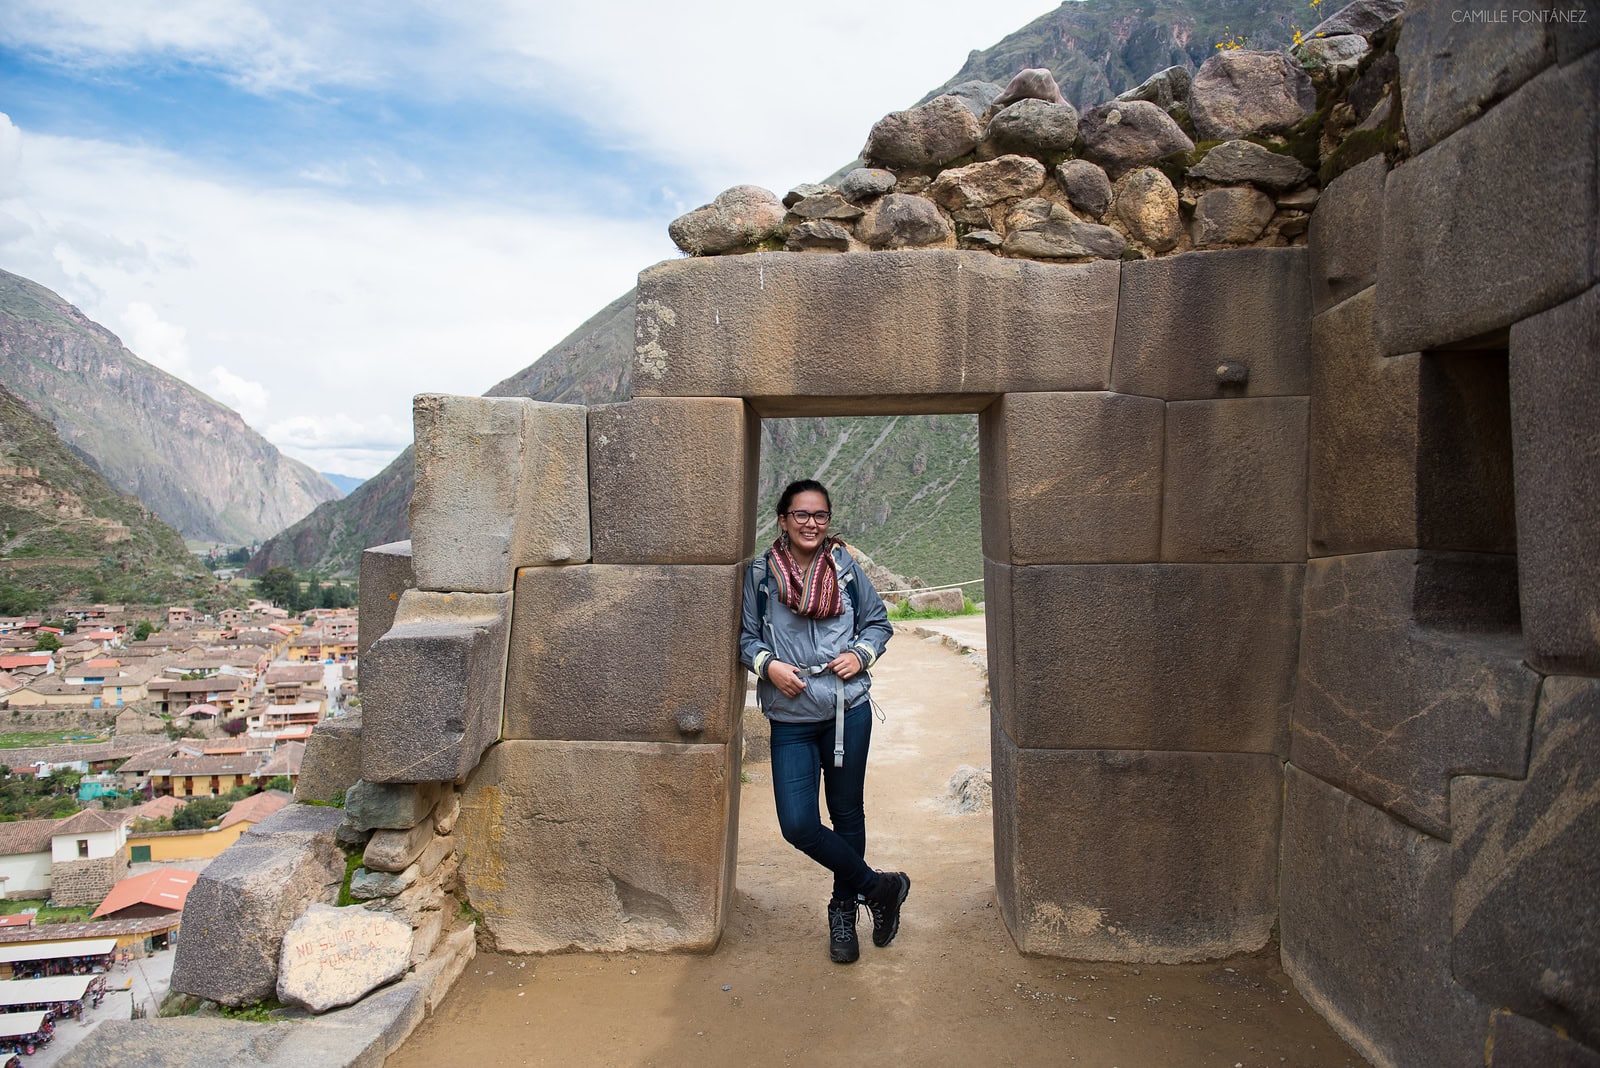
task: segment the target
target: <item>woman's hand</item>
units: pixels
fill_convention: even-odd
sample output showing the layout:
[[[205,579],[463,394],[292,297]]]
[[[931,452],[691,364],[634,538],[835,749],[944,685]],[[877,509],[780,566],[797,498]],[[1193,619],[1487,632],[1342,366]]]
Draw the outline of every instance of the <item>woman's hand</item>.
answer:
[[[799,675],[797,669],[793,666],[774,659],[768,663],[766,670],[768,678],[783,694],[791,698],[796,697],[806,688],[806,683]]]
[[[863,667],[862,661],[857,653],[853,651],[845,651],[834,658],[828,665],[829,670],[842,680],[847,680],[859,673]]]

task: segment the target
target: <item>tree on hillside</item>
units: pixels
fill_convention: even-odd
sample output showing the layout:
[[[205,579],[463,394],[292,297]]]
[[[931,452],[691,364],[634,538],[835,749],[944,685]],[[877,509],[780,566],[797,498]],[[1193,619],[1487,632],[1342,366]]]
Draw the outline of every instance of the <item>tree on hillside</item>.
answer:
[[[139,620],[135,625],[133,634],[134,640],[139,641],[147,640],[156,630],[154,624],[148,620]]]
[[[50,633],[40,633],[36,640],[35,651],[53,652],[59,650],[63,644],[57,635]]]
[[[190,800],[171,817],[174,830],[190,830],[203,828],[226,813],[233,803],[224,797],[204,797]]]
[[[245,719],[241,718],[235,718],[223,721],[222,731],[230,737],[236,737],[247,729],[247,723]]]
[[[291,612],[297,611],[301,606],[301,594],[299,580],[291,568],[284,566],[269,568],[257,581],[257,590],[260,597]]]
[[[320,595],[320,607],[327,609],[339,609],[351,607],[355,602],[355,597],[353,591],[338,580],[333,585],[322,587]]]

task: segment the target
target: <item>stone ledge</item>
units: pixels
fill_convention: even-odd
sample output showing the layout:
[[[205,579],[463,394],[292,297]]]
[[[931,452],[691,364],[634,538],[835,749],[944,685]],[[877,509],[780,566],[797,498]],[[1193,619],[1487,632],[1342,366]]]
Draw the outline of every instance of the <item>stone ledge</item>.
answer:
[[[113,1064],[123,1068],[277,1068],[380,1068],[422,1021],[435,1012],[448,991],[476,954],[474,927],[464,927],[444,937],[433,955],[404,979],[347,1008],[316,1017],[292,1017],[279,1022],[262,1024],[205,1016],[129,1021],[106,1021],[56,1064],[64,1068],[99,1068]]]

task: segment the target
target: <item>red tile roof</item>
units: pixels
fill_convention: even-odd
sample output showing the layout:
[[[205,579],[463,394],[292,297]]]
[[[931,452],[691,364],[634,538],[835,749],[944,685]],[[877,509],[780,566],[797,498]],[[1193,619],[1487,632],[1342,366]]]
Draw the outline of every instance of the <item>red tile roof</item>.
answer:
[[[224,829],[241,822],[258,823],[287,806],[293,799],[292,795],[282,791],[270,790],[249,796],[235,803],[224,816],[218,825],[218,829]]]
[[[72,834],[82,834],[116,830],[128,821],[130,817],[129,810],[121,810],[85,809],[61,822],[54,830],[53,836]]]
[[[92,915],[96,919],[135,905],[146,904],[181,913],[188,893],[198,878],[198,873],[175,869],[164,869],[143,875],[131,877],[118,882]]]

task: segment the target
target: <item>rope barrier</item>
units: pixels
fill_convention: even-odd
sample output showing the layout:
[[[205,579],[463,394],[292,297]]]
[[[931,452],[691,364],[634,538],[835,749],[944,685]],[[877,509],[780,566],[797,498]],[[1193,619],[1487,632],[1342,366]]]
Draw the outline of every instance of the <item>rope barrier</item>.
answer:
[[[963,582],[929,587],[922,587],[899,590],[878,591],[881,596],[895,594],[910,594],[924,592],[932,592],[947,589],[952,589],[985,582],[982,578]]]

